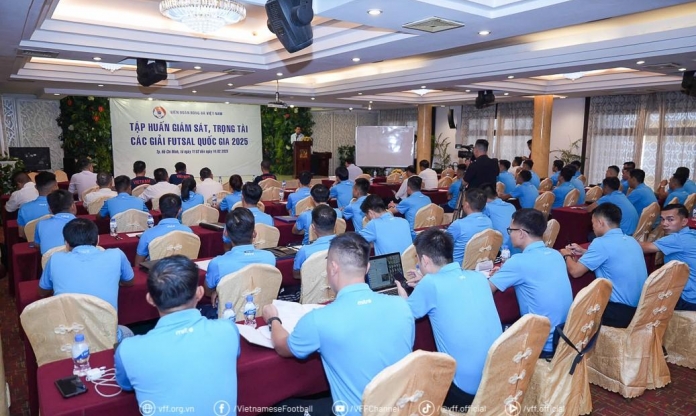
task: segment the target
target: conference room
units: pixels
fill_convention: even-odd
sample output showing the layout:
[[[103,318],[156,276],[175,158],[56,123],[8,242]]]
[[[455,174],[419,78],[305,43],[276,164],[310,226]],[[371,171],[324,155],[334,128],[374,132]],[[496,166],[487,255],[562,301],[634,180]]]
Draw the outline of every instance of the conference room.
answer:
[[[456,414],[465,410],[487,414],[682,414],[693,407],[696,328],[695,220],[696,136],[696,3],[682,0],[591,1],[270,0],[127,0],[52,0],[0,3],[0,113],[1,337],[0,415],[197,413],[201,414]],[[190,277],[191,295],[182,311],[166,312],[154,284]],[[548,311],[552,290],[543,286],[539,271],[519,272],[526,264],[561,267],[561,318]],[[486,295],[466,302],[468,289],[444,289],[445,270],[433,246],[470,282],[485,282]],[[75,381],[77,334],[89,344],[89,366],[108,372]],[[410,290],[400,296],[382,295],[366,269],[355,285],[345,285],[355,266],[379,270],[390,291]],[[179,350],[162,335],[168,322],[183,316],[179,330],[196,328]],[[83,251],[116,261],[76,267],[74,257]],[[346,303],[353,297],[380,314],[360,318]],[[473,370],[458,355],[484,340]],[[228,348],[194,342],[199,333],[231,340]],[[627,306],[624,327],[611,326],[603,316]],[[443,290],[428,312],[415,305],[430,290]],[[441,319],[451,297],[463,322]],[[69,394],[55,385],[61,378],[87,387]],[[359,322],[361,345],[341,338]],[[473,336],[473,326],[489,322],[487,336]],[[389,323],[394,311],[404,309],[410,319]],[[80,290],[62,290],[69,281],[84,281]],[[349,250],[369,246],[365,261]],[[534,247],[551,261],[529,258]],[[470,315],[475,306],[496,316]],[[630,248],[607,245],[610,237]],[[181,359],[195,347],[197,359]],[[632,376],[629,368],[653,368]],[[151,374],[161,374],[152,393]],[[166,369],[187,368],[177,377]]]

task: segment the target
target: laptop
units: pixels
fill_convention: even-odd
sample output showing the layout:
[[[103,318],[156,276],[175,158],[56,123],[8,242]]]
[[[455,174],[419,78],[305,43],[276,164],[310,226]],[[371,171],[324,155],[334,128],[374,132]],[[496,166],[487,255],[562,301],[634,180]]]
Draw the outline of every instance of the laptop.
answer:
[[[369,259],[370,268],[366,276],[366,282],[370,288],[375,292],[390,295],[398,295],[396,284],[395,276],[400,275],[402,278],[404,275],[401,260],[400,252],[396,252],[377,256],[374,256]]]
[[[299,249],[292,246],[288,247],[282,246],[277,247],[266,248],[262,250],[270,251],[275,257],[279,259],[288,258],[294,258],[297,253]]]

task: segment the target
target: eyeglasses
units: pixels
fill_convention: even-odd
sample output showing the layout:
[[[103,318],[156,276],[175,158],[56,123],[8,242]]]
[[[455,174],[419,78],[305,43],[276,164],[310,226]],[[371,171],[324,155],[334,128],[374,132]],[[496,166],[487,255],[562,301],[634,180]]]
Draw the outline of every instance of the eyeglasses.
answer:
[[[523,231],[529,233],[529,231],[521,228],[511,228],[509,227],[506,229],[508,234],[511,235],[512,231]]]

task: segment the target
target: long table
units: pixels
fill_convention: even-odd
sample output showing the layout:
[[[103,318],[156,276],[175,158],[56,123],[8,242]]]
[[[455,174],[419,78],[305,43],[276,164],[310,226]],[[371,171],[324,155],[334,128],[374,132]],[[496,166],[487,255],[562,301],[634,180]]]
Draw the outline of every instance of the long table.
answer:
[[[560,249],[571,243],[583,244],[588,242],[588,236],[592,229],[591,216],[593,214],[585,209],[586,205],[557,208],[551,210],[551,217],[559,222],[560,226],[560,230],[554,245],[554,249]]]

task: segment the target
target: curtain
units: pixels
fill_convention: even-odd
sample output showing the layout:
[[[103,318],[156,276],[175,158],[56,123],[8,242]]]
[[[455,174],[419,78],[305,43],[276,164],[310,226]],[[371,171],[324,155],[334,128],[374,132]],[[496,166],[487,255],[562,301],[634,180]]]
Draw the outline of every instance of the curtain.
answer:
[[[529,150],[526,144],[528,140],[532,139],[532,132],[534,112],[532,101],[521,101],[498,104],[497,129],[491,152],[491,157],[496,157],[502,159],[512,160],[515,156],[529,155]]]
[[[379,111],[378,122],[380,126],[412,126],[415,130],[417,127],[417,122],[418,112],[417,108],[410,108],[408,109],[384,110]]]
[[[459,143],[466,144],[474,144],[476,140],[483,139],[488,140],[490,144],[493,142],[495,129],[495,117],[496,111],[495,106],[488,107],[483,109],[476,109],[474,105],[463,105],[461,119],[459,125],[460,138]]]

